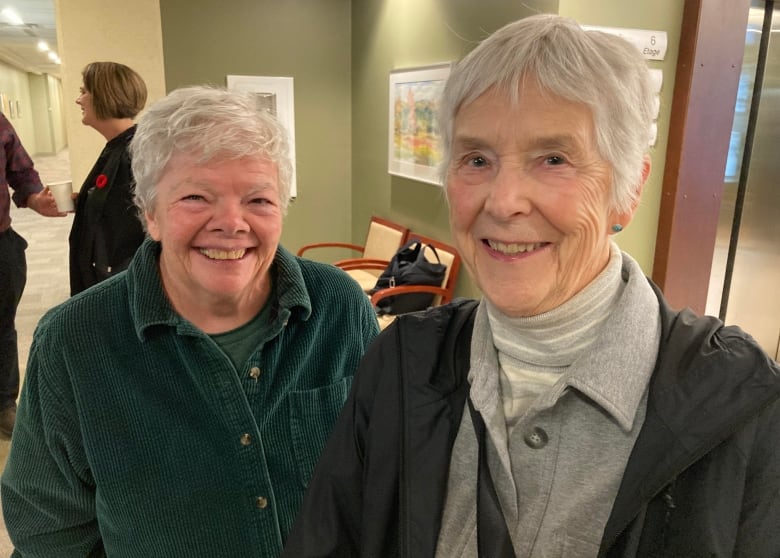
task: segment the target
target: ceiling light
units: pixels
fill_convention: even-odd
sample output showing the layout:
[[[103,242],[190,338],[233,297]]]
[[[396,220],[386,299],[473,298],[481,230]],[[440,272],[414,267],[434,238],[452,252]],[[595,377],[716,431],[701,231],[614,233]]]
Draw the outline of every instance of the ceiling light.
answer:
[[[47,55],[50,60],[56,64],[60,64],[60,59],[56,52],[52,51],[48,51]]]
[[[38,42],[37,46],[38,50],[43,51],[41,52],[46,52],[50,50],[49,46],[46,42],[42,40]]]
[[[14,9],[9,7],[5,7],[0,13],[3,16],[7,19],[10,24],[19,26],[24,25],[24,22]]]

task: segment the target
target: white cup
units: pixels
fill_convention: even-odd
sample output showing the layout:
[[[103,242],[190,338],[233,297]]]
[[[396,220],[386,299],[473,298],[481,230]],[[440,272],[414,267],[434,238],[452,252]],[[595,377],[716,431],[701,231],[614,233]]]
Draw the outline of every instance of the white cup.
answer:
[[[54,197],[57,207],[60,212],[72,212],[75,210],[73,200],[71,196],[72,192],[72,181],[59,182],[51,183],[47,185]]]

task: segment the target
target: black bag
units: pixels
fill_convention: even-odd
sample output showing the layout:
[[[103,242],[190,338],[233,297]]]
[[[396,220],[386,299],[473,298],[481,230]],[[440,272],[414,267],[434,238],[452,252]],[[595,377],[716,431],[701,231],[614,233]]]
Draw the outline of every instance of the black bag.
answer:
[[[396,286],[415,285],[441,286],[443,280],[446,273],[447,265],[441,264],[438,254],[432,244],[424,245],[418,239],[412,239],[398,250],[378,279],[376,285],[369,293],[372,294],[383,289]],[[389,296],[380,300],[377,305],[378,314],[399,314],[427,309],[433,301],[435,295],[431,293],[409,293],[400,295]],[[424,253],[426,248],[430,249],[435,256],[438,263],[429,262],[425,257]]]

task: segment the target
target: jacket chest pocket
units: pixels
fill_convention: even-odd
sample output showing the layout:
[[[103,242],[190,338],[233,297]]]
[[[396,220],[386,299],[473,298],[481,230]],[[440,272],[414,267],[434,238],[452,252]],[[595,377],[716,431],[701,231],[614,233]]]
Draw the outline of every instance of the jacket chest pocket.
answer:
[[[291,437],[300,480],[303,486],[307,485],[318,459],[339,414],[345,402],[352,383],[353,377],[349,375],[332,384],[311,390],[290,392],[289,400]]]

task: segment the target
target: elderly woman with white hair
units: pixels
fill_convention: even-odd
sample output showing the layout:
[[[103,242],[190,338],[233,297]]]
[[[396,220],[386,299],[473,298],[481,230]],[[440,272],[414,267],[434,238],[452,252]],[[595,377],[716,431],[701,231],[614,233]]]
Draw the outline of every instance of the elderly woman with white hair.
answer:
[[[78,557],[101,556],[278,557],[319,454],[347,395],[359,359],[379,330],[373,309],[356,283],[335,267],[296,258],[278,244],[290,195],[291,166],[285,134],[275,118],[257,109],[252,96],[214,88],[195,87],[176,90],[150,107],[140,120],[131,145],[137,202],[149,235],[126,270],[50,311],[41,321],[34,338],[11,450],[2,480],[3,515],[18,556]]]
[[[722,556],[776,557],[780,549],[779,458],[780,369],[746,333],[710,318],[672,310],[635,261],[611,240],[630,223],[650,168],[648,148],[653,96],[647,65],[634,47],[616,36],[581,29],[573,20],[541,14],[515,22],[495,32],[455,66],[446,85],[440,118],[446,155],[444,173],[453,237],[467,268],[484,295],[481,301],[458,302],[420,314],[402,316],[375,341],[362,361],[351,394],[317,466],[283,556],[547,557]]]

